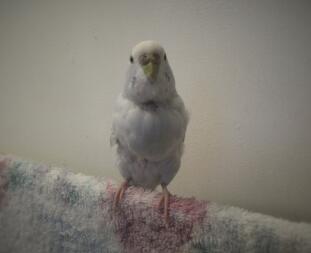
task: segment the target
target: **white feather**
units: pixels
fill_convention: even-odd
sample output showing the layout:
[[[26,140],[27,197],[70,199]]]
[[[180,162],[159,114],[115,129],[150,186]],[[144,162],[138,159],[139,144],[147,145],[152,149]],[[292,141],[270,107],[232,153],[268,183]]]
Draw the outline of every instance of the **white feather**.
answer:
[[[124,90],[118,97],[113,122],[111,142],[117,144],[117,163],[120,170],[121,174],[133,184],[147,188],[153,188],[160,184],[167,184],[172,180],[179,168],[183,147],[188,118],[183,102],[176,92],[174,77],[167,60],[162,60],[160,66],[159,74],[156,80],[152,84],[145,76],[140,65],[134,61],[134,63],[130,65]],[[156,52],[163,57],[165,53],[163,49],[157,43],[148,41],[137,46],[133,49],[132,56],[137,58],[141,53],[152,52]]]

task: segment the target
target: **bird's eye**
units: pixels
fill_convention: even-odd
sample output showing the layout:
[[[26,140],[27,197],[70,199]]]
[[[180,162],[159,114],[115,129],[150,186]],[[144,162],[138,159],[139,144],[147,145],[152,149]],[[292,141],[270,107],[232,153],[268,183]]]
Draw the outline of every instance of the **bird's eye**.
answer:
[[[133,57],[131,55],[130,57],[130,62],[133,63],[134,61]]]
[[[164,61],[168,60],[167,59],[167,57],[165,53],[164,55]]]

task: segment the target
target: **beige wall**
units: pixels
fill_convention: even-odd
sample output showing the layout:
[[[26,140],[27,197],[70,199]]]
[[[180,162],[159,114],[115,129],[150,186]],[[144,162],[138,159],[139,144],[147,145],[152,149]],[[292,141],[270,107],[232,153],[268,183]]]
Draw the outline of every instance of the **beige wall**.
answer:
[[[65,166],[86,173],[122,180],[113,162],[114,154],[109,145],[109,139],[114,101],[122,86],[131,46],[144,39],[154,39],[160,41],[165,47],[175,74],[178,89],[191,113],[191,122],[187,133],[185,153],[182,168],[170,186],[173,193],[221,202],[291,219],[311,221],[311,56],[310,1],[281,0],[277,1],[228,0],[194,1],[54,1],[0,0],[0,152],[16,154],[26,158]]]

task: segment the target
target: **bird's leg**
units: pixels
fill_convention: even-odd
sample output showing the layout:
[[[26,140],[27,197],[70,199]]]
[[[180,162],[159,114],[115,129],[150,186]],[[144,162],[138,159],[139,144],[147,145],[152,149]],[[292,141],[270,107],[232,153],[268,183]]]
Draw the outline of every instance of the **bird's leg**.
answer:
[[[158,205],[159,208],[161,208],[163,204],[164,206],[164,217],[165,223],[169,224],[168,223],[169,215],[169,204],[170,192],[168,190],[166,185],[165,184],[161,184],[162,188],[162,195]]]
[[[123,182],[118,189],[114,197],[113,206],[113,210],[116,210],[118,204],[121,200],[127,187],[128,187],[128,184],[129,180],[127,180]]]

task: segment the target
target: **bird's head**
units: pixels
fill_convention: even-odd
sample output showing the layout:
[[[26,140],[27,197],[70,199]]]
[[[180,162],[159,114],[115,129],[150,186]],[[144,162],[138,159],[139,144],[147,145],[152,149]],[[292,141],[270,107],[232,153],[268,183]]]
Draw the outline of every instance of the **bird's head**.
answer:
[[[130,57],[130,62],[124,91],[124,95],[131,100],[137,103],[145,103],[150,101],[157,102],[162,102],[168,100],[176,94],[174,77],[167,58],[165,51],[161,45],[154,41],[143,41],[136,45],[132,50]]]

